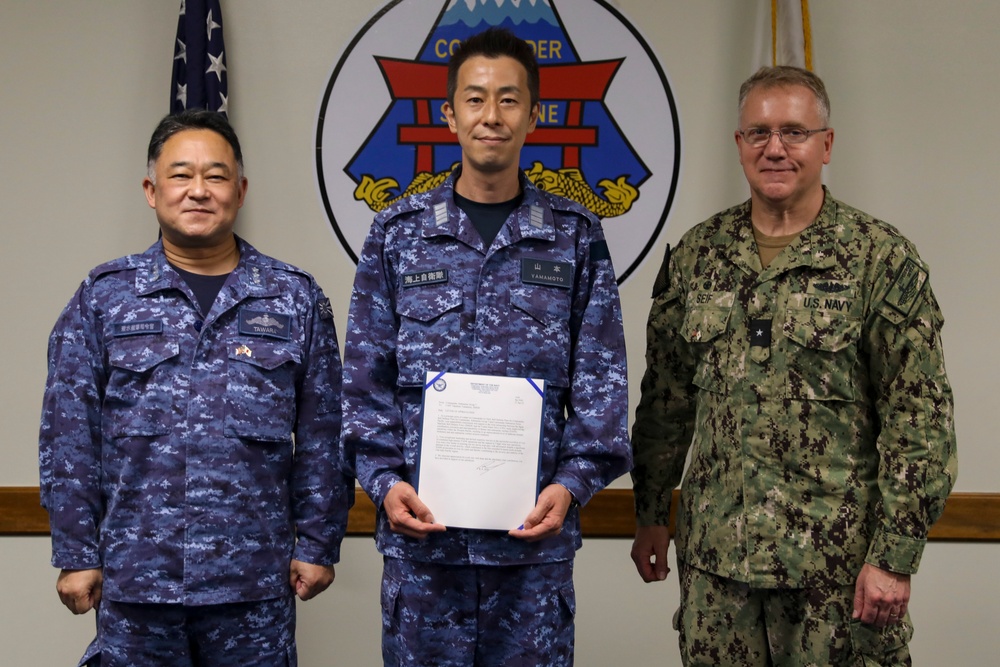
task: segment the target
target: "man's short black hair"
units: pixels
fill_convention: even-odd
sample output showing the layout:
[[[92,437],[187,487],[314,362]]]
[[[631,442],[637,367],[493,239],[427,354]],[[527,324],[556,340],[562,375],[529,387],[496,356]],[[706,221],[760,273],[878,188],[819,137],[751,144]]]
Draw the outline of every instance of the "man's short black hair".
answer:
[[[493,59],[506,56],[514,59],[526,68],[530,102],[532,106],[538,103],[540,98],[539,68],[531,45],[505,28],[492,27],[465,40],[454,52],[448,65],[447,90],[447,102],[453,106],[457,87],[458,71],[462,64],[470,58],[476,56],[482,56]]]
[[[236,133],[224,115],[218,112],[201,109],[189,109],[178,113],[165,116],[159,123],[153,133],[150,140],[147,153],[147,167],[151,180],[154,176],[155,164],[161,153],[164,145],[169,138],[181,131],[196,129],[204,129],[214,131],[223,137],[231,146],[238,166],[239,178],[243,178],[243,158],[239,140]]]

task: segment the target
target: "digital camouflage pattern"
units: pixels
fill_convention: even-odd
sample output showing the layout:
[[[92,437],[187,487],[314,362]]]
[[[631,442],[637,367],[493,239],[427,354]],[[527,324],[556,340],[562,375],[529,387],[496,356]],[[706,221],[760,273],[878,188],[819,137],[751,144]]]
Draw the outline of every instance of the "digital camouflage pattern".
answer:
[[[576,605],[572,578],[573,561],[523,566],[490,566],[476,567],[441,565],[386,558],[382,583],[383,658],[385,667],[538,667],[568,667],[573,665],[574,622]]]
[[[681,604],[672,624],[679,634],[680,653],[685,667],[757,667],[761,665],[776,667],[907,667],[911,664],[908,646],[913,630],[908,612],[897,622],[880,629],[852,619],[854,585],[834,585],[810,588],[761,589],[703,572],[678,561],[678,573],[681,583]]]
[[[561,534],[532,544],[500,532],[453,529],[417,540],[391,532],[381,504],[389,489],[401,479],[415,486],[421,419],[422,388],[426,370],[545,379],[545,389],[539,482],[541,489],[554,482],[565,486],[582,505],[607,484],[630,469],[631,458],[627,435],[627,386],[625,349],[617,285],[600,223],[576,203],[537,190],[522,176],[523,200],[488,248],[466,215],[453,202],[454,173],[440,188],[407,199],[376,216],[360,257],[351,303],[344,362],[343,441],[347,459],[356,461],[357,478],[378,509],[376,536],[379,551],[391,557],[439,563],[493,565],[540,563],[572,559],[581,543],[578,509],[570,509]]]
[[[69,569],[104,568],[103,598],[116,601],[202,605],[275,598],[288,595],[290,559],[325,565],[337,562],[355,487],[338,462],[340,363],[332,312],[320,288],[308,274],[265,256],[239,239],[240,260],[208,314],[202,313],[192,292],[168,263],[159,242],[142,254],[120,258],[92,270],[59,318],[49,339],[49,367],[40,430],[41,498],[50,516],[54,567]]]
[[[633,432],[636,509],[639,525],[667,525],[671,490],[680,483],[689,448],[692,457],[682,486],[676,537],[678,557],[696,568],[757,587],[792,587],[854,583],[864,562],[898,573],[916,572],[929,529],[941,513],[957,472],[952,393],[945,372],[940,332],[943,319],[928,280],[928,271],[913,246],[892,227],[833,199],[827,191],[819,217],[763,271],[751,227],[749,202],[722,212],[686,233],[662,269],[648,320],[647,367]]]
[[[199,606],[186,606],[173,604],[125,603],[102,600],[98,609],[97,638],[92,642],[78,667],[131,667],[204,665],[214,667],[294,667],[298,664],[295,637],[295,597],[290,593],[282,597],[254,602]]]

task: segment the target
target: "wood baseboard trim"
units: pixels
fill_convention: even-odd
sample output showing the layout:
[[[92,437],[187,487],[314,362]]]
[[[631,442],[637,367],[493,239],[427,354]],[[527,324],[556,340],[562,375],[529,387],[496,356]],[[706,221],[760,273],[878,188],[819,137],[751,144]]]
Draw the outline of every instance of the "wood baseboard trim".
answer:
[[[952,493],[942,517],[932,529],[928,539],[935,541],[1000,542],[1000,493]],[[581,512],[584,538],[619,538],[630,539],[634,533],[633,497],[631,489],[605,489],[596,495]],[[48,514],[40,507],[38,487],[0,487],[0,536],[35,535],[49,535]],[[355,536],[371,535],[375,527],[375,506],[359,487],[355,504],[349,515],[348,535]]]

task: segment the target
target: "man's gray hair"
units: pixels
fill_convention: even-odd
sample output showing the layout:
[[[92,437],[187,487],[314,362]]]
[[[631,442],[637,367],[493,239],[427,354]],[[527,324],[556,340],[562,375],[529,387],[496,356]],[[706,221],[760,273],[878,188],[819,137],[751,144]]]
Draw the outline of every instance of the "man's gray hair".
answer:
[[[762,67],[741,85],[739,96],[738,114],[742,115],[746,99],[752,90],[759,88],[773,88],[778,87],[801,86],[805,87],[812,91],[817,102],[817,108],[824,127],[829,126],[830,116],[830,101],[823,82],[817,75],[807,69],[791,66],[777,66],[773,67]]]

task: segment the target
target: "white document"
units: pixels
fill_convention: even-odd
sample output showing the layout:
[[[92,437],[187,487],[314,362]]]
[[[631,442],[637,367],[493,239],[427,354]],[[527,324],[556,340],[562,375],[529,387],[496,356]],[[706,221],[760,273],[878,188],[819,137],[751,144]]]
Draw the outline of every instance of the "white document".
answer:
[[[506,531],[520,527],[537,500],[544,389],[544,380],[469,374],[428,372],[425,378],[421,448],[418,469],[418,495],[434,515],[435,521],[445,526]]]

